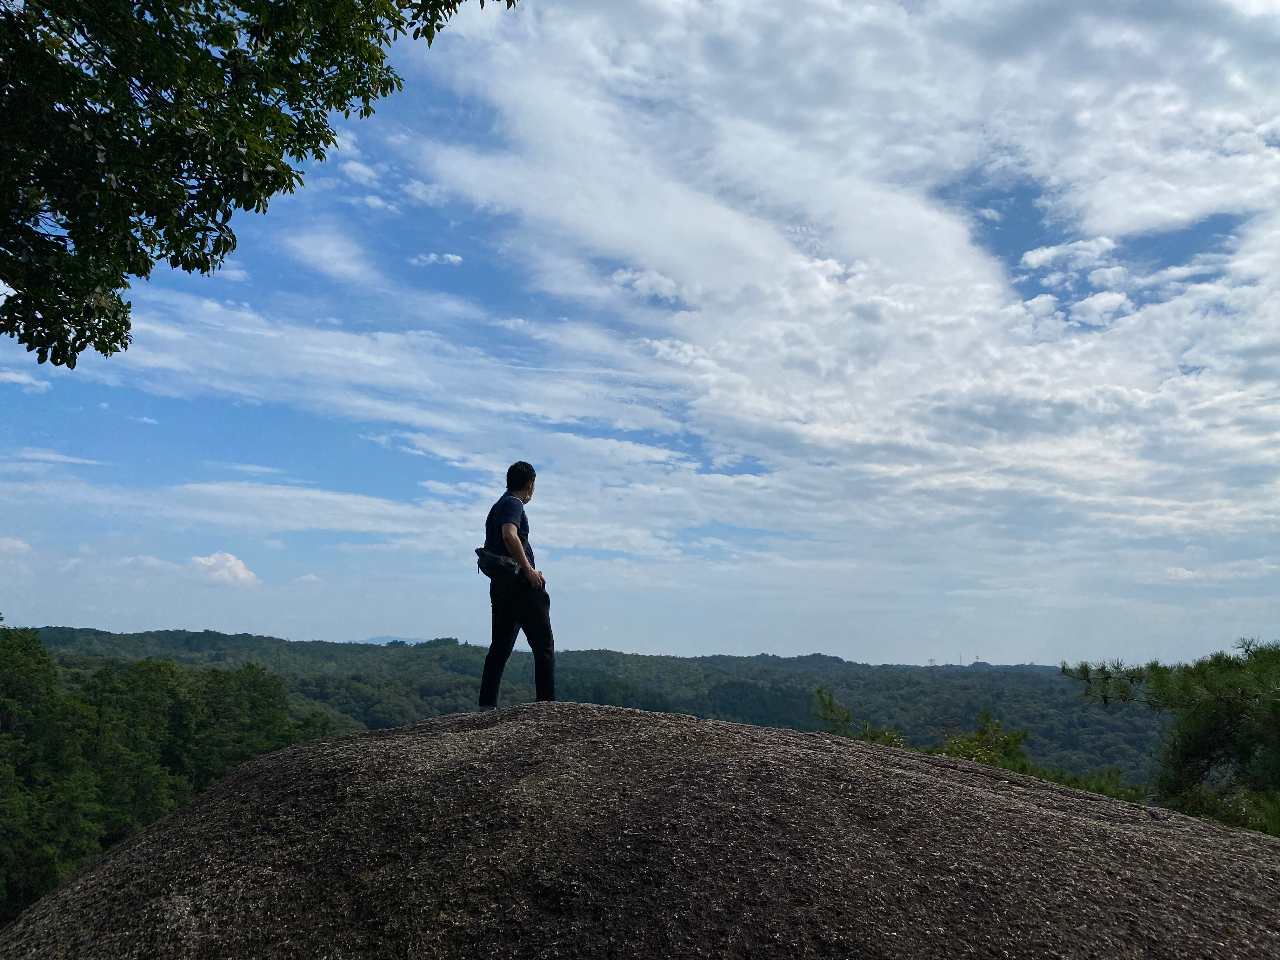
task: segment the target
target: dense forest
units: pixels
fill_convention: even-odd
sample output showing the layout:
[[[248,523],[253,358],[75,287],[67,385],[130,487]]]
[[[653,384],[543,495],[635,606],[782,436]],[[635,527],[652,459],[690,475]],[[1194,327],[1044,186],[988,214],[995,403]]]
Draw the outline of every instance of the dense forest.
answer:
[[[297,720],[290,717],[287,695],[278,677],[250,663],[233,669],[187,668],[164,658],[100,663],[92,670],[59,668],[32,630],[0,628],[0,924],[6,923],[25,907],[114,844],[191,799],[240,763],[284,746],[332,732],[332,721],[318,711]]]
[[[1115,766],[1135,780],[1148,777],[1162,726],[1160,719],[1139,705],[1117,705],[1104,710],[1080,698],[1080,686],[1063,677],[1056,666],[993,667],[982,663],[966,667],[869,666],[818,654],[793,658],[716,656],[691,658],[626,654],[604,650],[558,652],[557,657],[558,698],[814,731],[825,727],[814,713],[814,690],[823,686],[851,710],[856,721],[899,731],[915,744],[941,746],[944,728],[959,723],[971,729],[979,712],[987,707],[1009,728],[1029,731],[1024,747],[1035,763],[1082,773]],[[159,657],[194,667],[233,669],[254,662],[280,678],[288,695],[291,714],[297,720],[318,709],[330,717],[338,733],[385,728],[475,707],[486,648],[459,644],[449,637],[412,644],[379,645],[292,641],[260,636],[183,631],[114,634],[96,630],[48,627],[38,630],[41,641],[65,671],[69,684],[104,665]],[[502,692],[503,705],[534,700],[532,654],[515,652],[509,661]]]

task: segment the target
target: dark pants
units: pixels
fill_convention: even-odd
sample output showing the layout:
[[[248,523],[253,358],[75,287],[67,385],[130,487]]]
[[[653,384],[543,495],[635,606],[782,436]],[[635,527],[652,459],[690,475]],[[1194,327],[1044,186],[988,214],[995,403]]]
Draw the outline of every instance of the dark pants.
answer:
[[[521,574],[507,580],[491,582],[492,630],[491,645],[485,661],[479,699],[480,706],[496,706],[503,672],[519,632],[522,628],[534,654],[536,696],[538,701],[555,701],[554,662],[554,641],[549,616],[549,596],[545,589],[534,589]]]

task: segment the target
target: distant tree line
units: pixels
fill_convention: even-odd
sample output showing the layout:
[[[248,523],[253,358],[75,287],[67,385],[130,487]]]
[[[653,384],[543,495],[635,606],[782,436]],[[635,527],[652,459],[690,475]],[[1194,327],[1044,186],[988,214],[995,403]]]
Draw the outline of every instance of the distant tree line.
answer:
[[[231,670],[188,670],[171,660],[146,659],[126,665],[103,665],[68,691],[59,686],[69,679],[39,642],[35,630],[0,628],[0,925],[113,845],[190,800],[240,763],[283,746],[331,733],[332,721],[318,711],[297,720],[290,718],[286,693],[280,680],[255,664]]]
[[[783,658],[771,655],[689,657],[645,656],[605,650],[569,650],[557,654],[558,694],[561,698],[810,731],[824,728],[813,712],[814,689],[823,686],[870,724],[898,729],[914,744],[940,747],[947,718],[971,718],[988,706],[1008,725],[1029,731],[1023,748],[1038,765],[1081,773],[1117,766],[1134,780],[1149,777],[1164,721],[1137,704],[1100,711],[1079,697],[1079,689],[1054,667],[953,667],[871,666],[822,655]],[[90,672],[106,662],[129,662],[147,657],[170,658],[189,666],[226,669],[257,662],[283,680],[295,719],[314,709],[329,714],[338,733],[387,728],[474,707],[486,649],[445,638],[399,646],[303,641],[207,631],[159,631],[126,635],[86,629],[41,628],[41,641],[70,672]],[[532,655],[515,652],[503,680],[502,705],[534,700]]]
[[[1023,745],[1028,736],[1027,730],[1006,731],[1003,724],[988,707],[977,714],[972,732],[965,732],[956,718],[949,719],[938,730],[941,741],[939,745],[921,746],[912,744],[905,735],[895,729],[876,727],[865,721],[855,724],[850,710],[838,702],[830,691],[820,688],[816,691],[814,714],[824,723],[826,732],[866,742],[965,759],[1131,802],[1144,802],[1149,794],[1144,784],[1125,780],[1125,770],[1115,767],[1083,773],[1036,764],[1027,753]]]

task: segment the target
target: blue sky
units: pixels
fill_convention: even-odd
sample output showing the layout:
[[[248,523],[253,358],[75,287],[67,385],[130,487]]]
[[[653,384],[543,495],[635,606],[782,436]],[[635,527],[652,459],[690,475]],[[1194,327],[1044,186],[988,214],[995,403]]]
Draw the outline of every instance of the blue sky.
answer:
[[[406,85],[367,121],[335,119],[342,146],[263,216],[237,215],[238,251],[213,278],[162,272],[134,287],[135,344],[117,358],[85,357],[74,373],[37,365],[8,339],[0,344],[0,610],[10,622],[119,629],[210,628],[332,640],[450,635],[487,643],[486,590],[469,557],[508,462],[528,458],[541,470],[530,517],[560,645],[661,653],[827,653],[869,662],[1193,657],[1247,635],[1271,639],[1277,611],[1280,377],[1275,287],[1280,274],[1280,15],[1272,3],[912,3],[638,2],[615,5],[526,0],[514,12],[468,4],[434,47],[402,41],[392,53]]]

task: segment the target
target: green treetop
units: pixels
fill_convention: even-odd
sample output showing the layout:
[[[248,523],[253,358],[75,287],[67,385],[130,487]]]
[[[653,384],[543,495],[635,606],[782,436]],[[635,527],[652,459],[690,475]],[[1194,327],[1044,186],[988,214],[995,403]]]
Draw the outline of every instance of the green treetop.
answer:
[[[36,353],[39,361],[71,366],[89,346],[108,356],[130,344],[129,306],[121,297],[130,277],[148,277],[156,262],[207,274],[218,268],[237,243],[228,223],[235,209],[265,210],[270,197],[294,190],[302,181],[301,163],[322,158],[337,139],[329,122],[332,113],[371,115],[373,101],[401,88],[401,79],[386,61],[387,47],[402,34],[432,41],[463,0],[0,0],[0,297],[0,330]]]
[[[1255,639],[1241,639],[1236,646],[1238,654],[1216,653],[1189,664],[1168,665],[1153,661],[1142,667],[1118,662],[1062,666],[1063,673],[1082,684],[1085,696],[1105,706],[1117,702],[1140,702],[1171,719],[1154,786],[1158,797],[1184,812],[1211,816],[1232,824],[1280,832],[1280,643],[1261,643]]]

